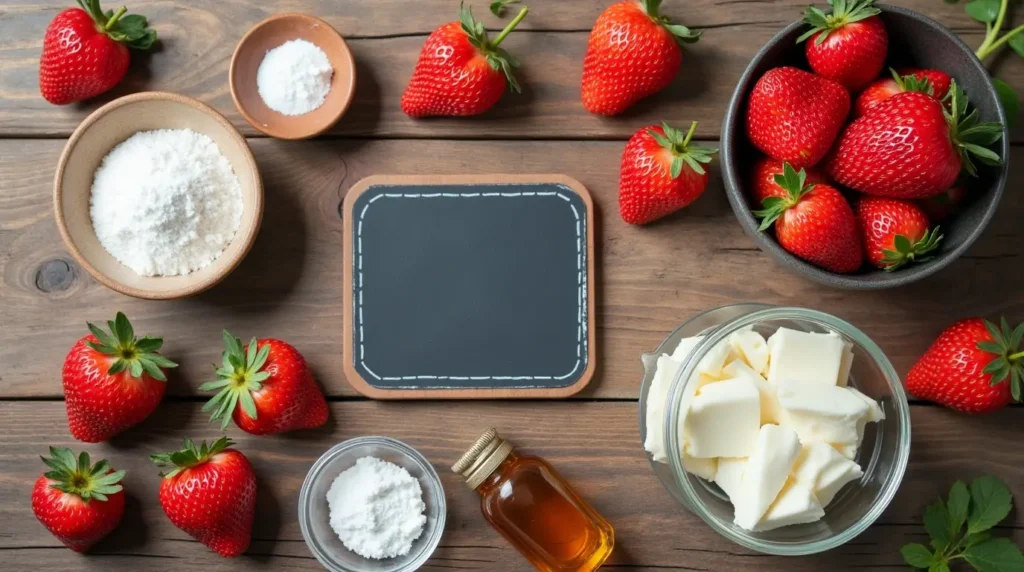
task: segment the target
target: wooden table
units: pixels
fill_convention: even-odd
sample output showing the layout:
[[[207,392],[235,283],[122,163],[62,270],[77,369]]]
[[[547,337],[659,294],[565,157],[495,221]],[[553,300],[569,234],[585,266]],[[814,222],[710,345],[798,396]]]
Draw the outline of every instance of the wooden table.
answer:
[[[617,168],[624,141],[639,127],[664,119],[680,124],[699,119],[699,137],[714,142],[732,86],[756,49],[801,12],[806,0],[669,0],[664,11],[707,31],[700,43],[686,49],[683,72],[668,90],[617,119],[586,115],[578,99],[579,74],[589,29],[606,2],[533,0],[530,17],[504,45],[524,63],[522,96],[506,95],[496,109],[478,119],[413,121],[397,105],[422,41],[434,27],[456,17],[456,0],[236,1],[132,0],[130,9],[148,16],[163,40],[155,54],[135,56],[128,79],[112,93],[87,104],[53,108],[38,96],[37,65],[43,29],[68,0],[25,0],[0,5],[0,516],[0,568],[7,570],[177,570],[320,569],[302,541],[296,517],[297,491],[311,462],[331,445],[357,435],[385,434],[417,447],[442,474],[451,509],[443,543],[426,567],[459,570],[529,570],[528,564],[484,523],[473,495],[447,468],[486,426],[495,425],[522,449],[548,457],[616,527],[617,547],[607,569],[750,571],[901,569],[900,545],[926,539],[920,520],[923,508],[956,479],[992,472],[1024,496],[1021,407],[986,417],[968,417],[915,401],[911,466],[892,506],[868,532],[830,554],[794,559],[763,556],[730,544],[676,504],[653,476],[641,447],[636,423],[641,353],[655,348],[667,331],[696,312],[722,304],[750,301],[814,307],[845,317],[875,339],[904,373],[945,324],[970,315],[1024,319],[1021,256],[1024,168],[1013,169],[1002,209],[977,245],[950,268],[923,283],[887,292],[844,292],[813,284],[781,270],[743,235],[728,206],[716,172],[704,198],[683,212],[643,229],[626,225],[617,217]],[[556,402],[373,402],[356,396],[341,374],[341,201],[350,185],[371,173],[566,173],[587,185],[599,206],[598,335],[602,357],[594,383],[576,399]],[[116,96],[153,88],[179,92],[207,101],[230,118],[250,139],[267,186],[264,230],[244,264],[220,286],[193,299],[150,303],[123,297],[97,284],[69,257],[54,226],[51,204],[52,173],[66,138],[87,113]],[[229,429],[259,474],[258,520],[249,553],[233,561],[220,558],[169,524],[157,503],[158,476],[147,454],[176,447],[183,436],[208,440],[219,433],[202,412],[198,385],[211,375],[224,327],[244,337],[263,334],[287,339],[306,355],[331,402],[331,422],[319,430],[263,439]],[[104,444],[83,447],[127,470],[127,516],[117,532],[84,557],[65,549],[36,522],[29,507],[30,486],[43,469],[38,457],[50,445],[84,448],[67,434],[60,379],[61,361],[88,321],[109,319],[120,309],[132,318],[138,331],[164,335],[166,354],[180,363],[159,411],[140,426]],[[229,97],[226,74],[233,47],[249,27],[278,10],[305,11],[323,17],[348,38],[359,68],[356,102],[329,136],[295,144],[261,138],[241,119]],[[977,46],[983,30],[957,7],[935,0],[903,0],[896,2],[933,16]],[[1024,94],[1024,64],[1009,53],[991,63],[1000,76]],[[1024,511],[1016,510],[1000,530],[1024,544]],[[480,0],[472,4],[492,27],[497,24]],[[1024,147],[1013,147],[1013,163],[1024,162]]]

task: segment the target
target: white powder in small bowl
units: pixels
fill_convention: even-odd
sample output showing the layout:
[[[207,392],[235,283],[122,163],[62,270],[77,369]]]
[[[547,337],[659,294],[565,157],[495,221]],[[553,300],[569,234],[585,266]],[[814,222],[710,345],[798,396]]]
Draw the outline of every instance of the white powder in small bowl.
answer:
[[[364,457],[357,460],[355,465],[340,474],[333,482],[327,494],[330,513],[330,525],[346,548],[365,558],[380,559],[406,555],[410,552],[413,542],[421,536],[426,520],[424,513],[426,507],[419,482],[404,468],[374,457]]]
[[[138,274],[145,276],[170,276],[187,274],[207,266],[217,258],[230,243],[239,227],[243,210],[241,187],[231,165],[211,138],[188,129],[165,129],[136,133],[112,149],[104,158],[95,173],[90,195],[90,217],[99,242],[111,255]]]
[[[324,51],[314,44],[306,40],[296,39],[269,50],[261,62],[257,72],[257,84],[259,95],[267,106],[271,109],[285,115],[294,116],[306,114],[320,107],[324,102],[330,90],[333,69]]]

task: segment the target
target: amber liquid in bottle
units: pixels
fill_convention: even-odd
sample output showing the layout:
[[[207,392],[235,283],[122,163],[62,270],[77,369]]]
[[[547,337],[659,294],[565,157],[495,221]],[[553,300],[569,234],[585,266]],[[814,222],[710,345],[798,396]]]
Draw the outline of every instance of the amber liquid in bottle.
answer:
[[[512,451],[476,489],[481,497],[481,508],[486,520],[514,546],[539,570],[545,572],[579,571],[584,572],[597,570],[613,551],[614,533],[610,524],[582,499],[573,490],[548,463],[539,458],[519,455]]]

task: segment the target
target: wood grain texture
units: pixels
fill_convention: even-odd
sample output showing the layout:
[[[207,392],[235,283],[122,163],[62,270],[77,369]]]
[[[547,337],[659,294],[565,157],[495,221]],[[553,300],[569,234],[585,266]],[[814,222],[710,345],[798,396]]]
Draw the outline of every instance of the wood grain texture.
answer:
[[[737,572],[776,570],[808,571],[901,569],[900,545],[926,539],[920,520],[925,506],[947,491],[953,481],[988,473],[1000,476],[1020,499],[1024,492],[1024,453],[1019,446],[1019,411],[1007,410],[989,417],[966,417],[935,407],[912,407],[914,439],[910,469],[892,505],[874,526],[844,547],[825,555],[788,559],[759,555],[727,542],[676,503],[656,479],[643,453],[636,426],[635,403],[460,403],[445,407],[434,403],[360,402],[332,403],[328,427],[279,437],[251,437],[232,427],[228,432],[253,464],[258,477],[257,521],[249,554],[235,560],[224,560],[173,527],[162,513],[157,500],[158,470],[148,461],[148,454],[176,448],[182,436],[210,440],[218,435],[195,403],[164,404],[156,417],[107,444],[86,446],[87,451],[129,471],[124,483],[130,497],[122,526],[86,559],[62,547],[34,519],[28,500],[32,484],[44,468],[38,457],[50,445],[83,448],[67,435],[62,403],[0,403],[0,459],[5,471],[0,483],[0,556],[7,570],[32,570],[45,557],[47,570],[134,570],[145,566],[165,570],[319,569],[301,538],[296,514],[297,492],[312,461],[337,442],[360,435],[384,434],[404,441],[421,451],[441,475],[449,506],[448,524],[439,550],[426,569],[527,571],[531,568],[482,520],[475,495],[448,468],[488,425],[494,425],[522,451],[547,458],[616,529],[616,549],[606,570],[624,570],[629,568]],[[1024,514],[1018,509],[996,533],[1011,536],[1018,543],[1024,542]]]
[[[742,301],[813,307],[838,315],[865,330],[886,352],[903,375],[937,334],[953,320],[974,315],[1024,318],[1024,291],[1020,287],[1023,202],[1014,199],[1012,190],[1024,186],[1024,171],[1011,171],[1008,198],[982,238],[964,257],[932,278],[905,288],[876,292],[846,292],[817,285],[781,269],[743,234],[727,203],[716,168],[705,196],[682,212],[645,228],[623,224],[617,210],[617,177],[621,142],[491,142],[484,146],[472,141],[320,141],[289,143],[257,138],[251,142],[266,188],[264,223],[252,251],[240,267],[219,286],[194,298],[164,302],[137,301],[111,291],[92,280],[66,252],[52,220],[51,175],[63,142],[42,140],[0,141],[0,324],[0,397],[61,397],[60,365],[68,349],[85,331],[84,322],[110,319],[120,309],[132,319],[137,331],[165,337],[165,353],[181,365],[168,382],[171,395],[195,394],[199,384],[214,374],[211,364],[218,363],[222,327],[242,337],[273,336],[288,340],[305,355],[328,395],[355,395],[342,374],[342,199],[349,186],[371,174],[473,174],[498,170],[519,173],[563,173],[582,182],[592,194],[596,213],[596,296],[597,344],[602,354],[595,377],[581,397],[636,398],[641,376],[640,354],[655,349],[665,335],[689,317],[709,308]],[[1024,161],[1024,149],[1015,149],[1012,161]]]
[[[147,15],[162,39],[154,54],[136,54],[127,80],[112,92],[87,103],[60,108],[48,104],[38,94],[38,62],[43,32],[53,15],[68,4],[62,0],[23,0],[0,9],[0,136],[67,136],[88,112],[115,97],[140,90],[169,90],[193,96],[214,106],[248,134],[257,134],[239,115],[228,92],[227,69],[235,45],[253,25],[272,14],[285,11],[305,12],[324,18],[348,39],[356,60],[358,79],[354,105],[330,133],[360,136],[502,138],[628,138],[637,127],[667,119],[678,122],[701,121],[697,136],[716,139],[728,100],[743,69],[758,49],[786,24],[799,18],[807,0],[694,0],[666,3],[663,12],[690,26],[707,30],[700,43],[686,47],[682,72],[669,88],[619,118],[608,119],[588,115],[579,102],[579,80],[589,29],[608,2],[543,0],[530,1],[531,15],[503,45],[524,63],[519,77],[525,91],[521,96],[506,95],[494,110],[479,119],[411,120],[400,111],[399,101],[426,35],[440,24],[456,19],[456,0],[423,0],[412,10],[404,0],[350,0],[343,2],[307,0],[267,3],[244,0],[232,3],[215,0],[138,0],[130,5],[132,12]],[[920,11],[959,33],[971,47],[981,44],[984,29],[965,14],[962,7],[933,0],[896,0],[894,4]],[[1024,62],[1009,53],[991,60],[990,66],[1015,89],[1024,94]],[[476,12],[492,29],[502,24],[486,11],[486,2],[477,1]]]

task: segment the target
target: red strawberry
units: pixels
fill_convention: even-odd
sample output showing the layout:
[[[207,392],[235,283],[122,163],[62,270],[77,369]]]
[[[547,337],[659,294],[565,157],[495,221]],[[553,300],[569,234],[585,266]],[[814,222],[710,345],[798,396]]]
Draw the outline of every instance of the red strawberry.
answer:
[[[825,156],[842,128],[850,109],[850,98],[846,89],[838,83],[792,67],[780,67],[768,71],[756,82],[749,99],[746,120],[748,137],[755,146],[771,157],[791,164],[798,169],[815,165]]]
[[[57,105],[64,105],[88,99],[111,89],[121,81],[127,72],[130,60],[129,47],[143,50],[150,49],[158,34],[149,28],[145,17],[138,15],[125,15],[125,6],[116,12],[101,10],[99,0],[77,0],[80,7],[63,10],[52,20],[45,33],[40,64],[40,91],[45,100]]]
[[[229,448],[233,443],[226,437],[221,437],[208,447],[204,441],[199,448],[187,438],[181,450],[151,456],[151,460],[159,466],[173,468],[164,474],[159,493],[161,506],[172,524],[224,557],[234,557],[243,553],[250,544],[256,506],[256,478],[251,465],[245,456],[237,450]]]
[[[473,18],[471,10],[460,5],[460,21],[445,24],[429,35],[421,51],[409,84],[402,96],[401,105],[403,111],[411,117],[444,116],[468,116],[484,113],[496,104],[508,87],[517,94],[521,90],[511,70],[520,66],[512,56],[499,46],[506,37],[526,16],[528,10],[525,6],[520,12],[493,41],[489,39],[484,25]]]
[[[62,376],[70,432],[78,440],[88,442],[103,441],[142,421],[154,411],[162,399],[166,386],[166,369],[178,366],[157,352],[162,345],[162,339],[149,337],[137,338],[129,321],[123,313],[118,312],[114,321],[107,321],[110,334],[89,322],[88,327],[92,334],[78,340],[65,359]]]
[[[830,15],[813,6],[806,8],[804,21],[813,28],[798,38],[798,43],[810,39],[806,44],[806,56],[813,71],[819,75],[836,81],[853,91],[860,91],[879,75],[884,65],[888,47],[888,37],[884,24],[879,16],[880,10],[873,6],[875,0],[828,0],[832,9]]]
[[[629,224],[645,224],[668,215],[690,204],[702,194],[707,185],[708,174],[702,165],[710,162],[717,149],[698,146],[690,143],[698,123],[694,122],[686,134],[667,125],[645,127],[636,132],[627,144],[623,154],[620,171],[619,201],[621,217]]]
[[[750,185],[751,199],[756,207],[761,207],[765,198],[770,196],[785,197],[789,194],[776,183],[776,176],[784,174],[784,162],[768,157],[762,157],[754,163]],[[807,168],[806,173],[806,184],[827,184],[828,180],[821,172],[813,168]]]
[[[1012,331],[1004,318],[1000,327],[980,318],[972,318],[955,323],[944,331],[940,335],[910,371],[906,380],[907,389],[917,397],[936,402],[964,413],[987,413],[1000,409],[1012,401],[1020,401],[1022,384],[1024,377],[1024,351],[1019,351],[1024,332],[1024,323]]]
[[[49,447],[51,458],[42,457],[43,461],[51,470],[39,477],[34,486],[31,498],[33,512],[41,523],[64,544],[76,552],[83,552],[111,532],[119,523],[124,513],[125,497],[120,482],[126,471],[114,471],[104,459],[92,466],[88,453],[82,451],[77,460],[70,449]]]
[[[763,219],[759,230],[767,230],[774,222],[776,238],[782,247],[796,256],[823,268],[838,273],[852,273],[859,269],[864,258],[855,216],[849,204],[839,191],[827,184],[807,184],[805,170],[797,171],[787,162],[784,166],[784,174],[776,176],[776,183],[788,193],[786,197],[769,197],[764,200],[764,209],[754,212],[755,216]]]
[[[315,382],[304,358],[294,347],[280,340],[253,338],[245,348],[240,340],[224,330],[223,335],[226,347],[223,357],[223,367],[217,370],[218,379],[199,386],[202,391],[217,391],[216,395],[203,407],[203,411],[213,410],[211,421],[220,419],[222,430],[231,418],[242,431],[258,435],[273,434],[321,426],[327,421],[328,407],[324,396]]]
[[[599,17],[590,34],[582,72],[581,96],[584,107],[591,113],[602,115],[615,115],[623,112],[639,100],[649,96],[668,86],[677,74],[683,58],[679,43],[693,43],[699,39],[701,32],[694,32],[658,13],[662,0],[623,0],[610,5]]]
[[[928,217],[922,209],[913,202],[879,197],[862,197],[857,204],[856,211],[866,250],[867,261],[877,267],[890,271],[895,270],[909,263],[927,260],[928,255],[937,249],[942,238],[938,226],[931,230]]]
[[[954,80],[950,88],[951,98],[949,110],[930,96],[917,92],[901,92],[876,105],[869,114],[852,122],[841,135],[827,165],[827,171],[834,181],[852,189],[871,195],[908,199],[926,198],[942,193],[954,184],[962,169],[974,177],[977,173],[972,157],[988,165],[998,165],[1002,161],[998,155],[987,147],[1002,138],[1003,126],[997,123],[979,123],[977,110],[967,113],[967,99]]]
[[[951,80],[950,76],[941,71],[933,70],[919,70],[911,68],[907,68],[899,71],[891,70],[892,78],[879,79],[866,88],[856,100],[854,108],[854,118],[864,115],[878,103],[887,99],[898,93],[909,91],[916,91],[930,95],[941,102],[947,93]]]
[[[944,222],[958,212],[967,195],[966,187],[957,185],[938,195],[917,201],[917,203],[925,212],[931,221],[938,223]]]

